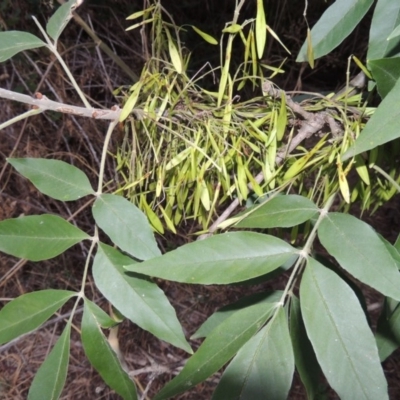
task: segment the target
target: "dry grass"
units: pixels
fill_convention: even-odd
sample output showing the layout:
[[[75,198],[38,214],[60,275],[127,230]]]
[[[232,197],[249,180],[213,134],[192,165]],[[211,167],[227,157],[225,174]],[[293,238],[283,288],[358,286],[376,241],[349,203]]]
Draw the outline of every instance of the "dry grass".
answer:
[[[93,225],[88,207],[83,201],[65,204],[53,201],[39,194],[32,185],[12,171],[5,163],[5,158],[11,156],[50,157],[64,160],[83,169],[94,183],[105,130],[105,123],[49,113],[14,125],[1,132],[0,153],[0,220],[21,215],[53,212],[70,219],[90,233]],[[57,259],[34,264],[21,262],[11,257],[0,255],[0,304],[5,304],[10,299],[31,291],[48,288],[79,290],[82,270],[87,248],[78,244]],[[25,400],[35,373],[61,332],[71,307],[69,303],[41,329],[0,347],[0,399]],[[121,349],[129,369],[144,399],[150,399],[169,380],[178,373],[186,356],[183,352],[161,341],[129,322],[123,322],[119,332]],[[96,50],[89,38],[73,22],[67,29],[62,41],[68,63],[81,85],[94,101],[108,108],[116,102],[111,93],[111,89],[130,82],[113,63]],[[264,285],[226,287],[183,285],[167,282],[159,282],[174,306],[188,338],[217,308],[248,294],[267,289],[282,289],[286,280],[285,275]],[[33,51],[0,65],[0,85],[8,89],[19,89],[25,93],[40,91],[52,98],[57,94],[62,101],[79,104],[55,63],[50,69],[45,53]],[[80,13],[89,22],[88,15],[97,34],[117,51],[138,73],[142,61],[139,38],[124,33],[122,21],[128,12],[124,10],[125,2],[121,1],[113,11],[110,7],[84,7]],[[62,399],[120,399],[117,395],[108,389],[86,359],[79,339],[80,313],[74,319],[69,372]],[[391,241],[397,233],[400,220],[398,198],[395,198],[368,221]],[[383,365],[389,382],[391,399],[400,398],[400,350]],[[22,11],[17,19],[15,9],[10,6],[0,10],[2,20],[21,24],[18,29],[32,31],[33,25],[22,17],[30,13],[23,1],[15,1],[13,5]],[[175,399],[209,399],[218,379],[218,375]],[[24,107],[0,99],[0,122],[21,113]],[[88,296],[107,311],[108,306],[89,277],[87,284]],[[295,400],[305,398],[305,393],[296,377],[289,398]],[[295,87],[300,72],[294,69],[288,75],[286,86],[289,90]],[[368,305],[380,304],[382,297],[365,288]],[[176,238],[170,236],[168,246],[177,246],[186,240],[184,234]],[[113,177],[114,166],[110,157],[107,172],[109,180]],[[288,30],[286,38],[296,40],[298,36]],[[191,341],[193,348],[199,346],[200,341]],[[39,10],[48,15],[49,11],[44,7]],[[116,135],[114,145],[120,139]],[[310,84],[320,85],[317,80]],[[292,16],[294,22],[300,17]],[[334,399],[336,395],[332,394],[328,397]]]

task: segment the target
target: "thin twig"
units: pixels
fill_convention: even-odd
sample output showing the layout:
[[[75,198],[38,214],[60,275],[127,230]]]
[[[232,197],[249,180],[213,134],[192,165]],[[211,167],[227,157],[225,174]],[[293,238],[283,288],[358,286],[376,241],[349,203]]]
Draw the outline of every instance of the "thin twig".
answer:
[[[48,98],[40,93],[36,93],[34,97],[29,96],[1,88],[0,89],[0,97],[20,102],[31,105],[43,111],[50,110],[63,113],[70,114],[97,119],[114,120],[119,119],[121,111],[116,105],[110,109],[104,109],[88,108],[65,104],[48,99]]]

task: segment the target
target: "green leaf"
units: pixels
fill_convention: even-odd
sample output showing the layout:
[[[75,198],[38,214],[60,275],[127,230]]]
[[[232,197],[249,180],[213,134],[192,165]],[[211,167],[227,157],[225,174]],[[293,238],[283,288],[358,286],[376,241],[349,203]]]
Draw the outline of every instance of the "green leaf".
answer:
[[[62,161],[30,158],[16,158],[7,160],[17,171],[32,182],[40,192],[57,200],[66,201],[76,200],[87,195],[94,193],[88,178],[82,171],[77,168]]]
[[[387,240],[379,234],[378,235],[379,237],[384,244],[389,253],[390,253],[393,260],[396,264],[397,269],[399,269],[400,271],[400,255],[398,249]]]
[[[391,33],[388,37],[387,40],[390,40],[396,37],[400,36],[400,25],[396,27]]]
[[[283,291],[275,291],[273,292],[263,292],[250,295],[242,298],[236,302],[223,307],[210,316],[201,326],[191,337],[191,339],[196,339],[208,336],[216,327],[229,317],[239,310],[255,304],[264,303],[275,303],[279,301],[282,295]]]
[[[375,59],[368,62],[369,69],[370,69],[374,79],[376,82],[379,95],[383,98],[391,91],[400,77],[400,57],[393,58]]]
[[[31,385],[28,396],[28,400],[58,400],[62,391],[66,380],[69,361],[70,345],[71,322],[69,320],[63,332],[50,353],[39,369]]]
[[[310,219],[318,213],[318,207],[310,200],[302,196],[296,195],[285,195],[281,196],[277,196],[264,203],[259,206],[257,206],[242,220],[235,227],[248,228],[262,228],[285,227],[291,227],[302,223]]]
[[[233,400],[240,399],[263,400],[267,399],[286,400],[290,389],[294,371],[294,356],[285,311],[281,305],[275,312],[274,316],[268,324],[242,347],[225,371],[217,388],[213,395],[212,400]]]
[[[283,264],[294,254],[299,252],[285,242],[272,236],[249,232],[234,232],[214,236],[201,241],[197,241],[183,246],[162,256],[137,264],[126,266],[127,270],[136,272],[160,278],[179,282],[205,284],[226,284],[245,280],[262,275],[274,270]]]
[[[0,62],[6,61],[12,57],[16,54],[22,51],[33,49],[45,46],[47,45],[37,37],[31,34],[26,32],[16,31],[8,31],[6,32],[0,32]]]
[[[374,2],[373,0],[336,0],[324,13],[312,29],[311,32],[311,40],[313,47],[315,60],[327,54],[337,47],[356,27]],[[298,62],[307,62],[307,42],[305,42],[302,47],[296,60]]]
[[[95,317],[91,312],[85,300],[81,331],[82,344],[86,355],[92,365],[98,372],[105,382],[110,387],[126,400],[133,400],[137,399],[136,389],[134,384],[127,373],[123,368],[120,363],[117,356],[110,346],[101,329]]]
[[[59,7],[49,20],[46,26],[46,30],[49,36],[56,41],[57,41],[62,32],[72,17],[72,11],[76,8],[76,4],[77,0],[70,0]]]
[[[319,386],[322,373],[321,369],[316,358],[315,353],[307,336],[301,312],[299,299],[292,295],[290,302],[290,333],[294,352],[295,364],[301,380],[306,390],[308,399],[317,399],[320,394]]]
[[[385,361],[399,346],[399,344],[392,330],[391,324],[389,323],[389,319],[392,313],[389,308],[387,299],[385,299],[377,324],[375,338],[377,344],[379,356],[381,362]]]
[[[160,250],[159,250],[149,223],[144,214],[133,204],[126,199],[120,196],[109,194],[102,194],[96,201],[92,208],[92,213],[97,224],[111,239],[120,249],[139,259],[143,260],[160,255]]]
[[[182,329],[175,312],[164,293],[157,285],[143,276],[128,274],[122,266],[133,263],[133,259],[123,255],[118,251],[109,246],[100,243],[98,250],[93,263],[93,275],[96,285],[105,297],[125,316],[142,328],[150,332],[162,340],[166,341],[192,354],[191,348],[184,336]]]
[[[52,258],[62,253],[67,249],[79,242],[90,237],[85,233],[60,217],[53,215],[44,214],[37,216],[28,216],[5,220],[0,222],[0,250],[8,254],[33,261],[38,261]]]
[[[392,314],[389,319],[389,324],[392,332],[397,341],[397,343],[400,343],[400,307],[398,306]]]
[[[271,304],[259,303],[240,310],[235,313],[217,326],[216,329],[209,334],[197,351],[187,362],[181,372],[160,391],[154,398],[154,400],[165,399],[176,395],[185,391],[203,381],[208,377],[220,369],[226,362],[230,360],[243,345],[254,335],[270,316],[277,304]]]
[[[318,230],[318,236],[322,244],[341,266],[359,280],[384,294],[397,300],[400,300],[400,275],[397,266],[397,262],[393,258],[380,238],[371,226],[350,215],[338,213],[329,213],[322,221]]]
[[[393,30],[400,22],[400,3],[392,0],[380,0],[376,3],[370,29],[367,57],[367,60],[379,59],[396,55],[398,52],[398,45],[399,43],[398,38],[390,40],[387,40]]]
[[[382,101],[355,142],[344,154],[341,158],[342,162],[352,157],[365,151],[370,150],[380,145],[400,137],[400,131],[398,127],[400,119],[400,108],[397,106],[400,101],[400,80],[398,80],[393,88]]]
[[[25,294],[13,300],[5,305],[0,311],[0,345],[31,331],[37,328],[48,319],[71,298],[78,294],[72,291],[48,289]]]
[[[375,341],[357,297],[348,285],[334,273],[316,261],[310,258],[302,278],[300,289],[301,310],[308,337],[312,344],[319,363],[330,385],[343,400],[349,399],[388,400],[387,385],[380,363]]]
[[[117,321],[113,319],[103,310],[95,303],[86,298],[84,298],[87,307],[98,323],[102,328],[107,329],[108,329],[115,326],[119,324],[119,321]]]

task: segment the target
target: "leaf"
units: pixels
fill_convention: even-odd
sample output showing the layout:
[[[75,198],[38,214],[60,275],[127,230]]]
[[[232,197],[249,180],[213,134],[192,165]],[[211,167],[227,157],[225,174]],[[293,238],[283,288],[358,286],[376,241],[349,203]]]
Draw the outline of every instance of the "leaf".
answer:
[[[272,304],[259,303],[240,310],[232,315],[216,327],[216,329],[210,333],[196,352],[186,363],[182,371],[159,392],[154,398],[154,400],[166,399],[185,391],[203,381],[208,377],[220,369],[257,331],[265,322],[269,317],[276,305]]]
[[[6,32],[0,32],[0,62],[6,61],[18,53],[27,50],[42,47],[47,45],[45,43],[37,37],[31,34],[26,32],[16,31],[8,31]]]
[[[105,297],[126,317],[143,329],[147,330],[162,340],[166,341],[192,354],[190,346],[185,339],[181,326],[176,316],[175,310],[170,304],[163,291],[154,283],[142,276],[138,276],[126,273],[123,266],[127,264],[131,264],[133,260],[107,245],[100,243],[98,250],[93,263],[93,274],[96,285]]]
[[[292,295],[290,302],[290,332],[293,348],[296,368],[299,374],[301,380],[306,390],[308,399],[317,399],[320,394],[320,380],[322,373],[312,346],[307,336],[301,312],[299,299]]]
[[[263,0],[257,0],[257,11],[256,16],[255,33],[256,37],[257,53],[260,60],[263,56],[266,42],[267,33],[266,28],[266,21]]]
[[[215,38],[208,34],[202,31],[198,28],[197,27],[192,25],[192,29],[204,39],[204,40],[210,44],[215,45],[219,44],[218,43],[218,42]]]
[[[67,249],[85,239],[90,239],[89,235],[77,228],[60,217],[53,215],[44,214],[37,216],[28,216],[5,220],[0,222],[0,250],[8,254],[33,261],[38,261],[52,258],[62,253]]]
[[[324,13],[312,29],[311,34],[311,40],[315,59],[319,58],[327,54],[337,47],[356,27],[374,2],[373,0],[336,0]],[[302,47],[296,60],[298,62],[307,62],[307,42],[305,42]]]
[[[6,304],[0,311],[0,345],[5,343],[37,328],[48,319],[71,298],[78,294],[72,291],[48,289],[25,294],[20,296]]]
[[[94,315],[91,312],[85,300],[81,331],[82,344],[86,355],[90,362],[102,377],[106,384],[114,390],[126,400],[133,400],[137,399],[136,389],[134,384],[122,367],[117,356],[110,346],[101,329]]]
[[[379,237],[384,244],[389,253],[390,253],[393,260],[396,264],[397,269],[399,269],[400,271],[400,255],[398,249],[387,240],[379,234],[378,235]]]
[[[400,137],[400,130],[397,128],[400,120],[400,108],[397,106],[400,101],[400,80],[398,80],[393,88],[382,101],[355,142],[342,156],[341,160],[344,161],[352,157],[365,151],[370,150],[380,145]]]
[[[119,324],[119,321],[117,321],[113,319],[95,303],[86,298],[84,298],[85,303],[87,307],[96,320],[99,325],[103,328],[107,329],[115,326]]]
[[[318,207],[310,200],[302,196],[296,195],[284,195],[274,197],[271,199],[250,211],[248,215],[239,222],[235,227],[246,228],[262,228],[285,227],[290,227],[298,225],[310,219],[318,213]]]
[[[387,40],[393,39],[394,38],[398,36],[400,36],[400,25],[396,27],[391,33],[388,37]]]
[[[376,59],[368,61],[368,65],[370,69],[374,79],[376,81],[378,92],[382,99],[391,91],[400,77],[400,57],[393,58]]]
[[[266,399],[287,400],[294,372],[294,356],[285,312],[282,305],[275,311],[275,315],[268,324],[242,347],[225,371],[213,395],[212,400],[232,400],[241,399],[262,400]]]
[[[87,195],[94,193],[88,178],[81,170],[62,161],[30,158],[14,158],[7,160],[19,173],[30,180],[40,192],[57,200],[66,201],[76,200]]]
[[[282,295],[283,291],[276,291],[272,292],[263,292],[250,295],[242,298],[238,301],[221,308],[209,317],[201,326],[191,337],[191,339],[196,339],[207,336],[220,324],[229,317],[235,313],[239,310],[255,304],[264,303],[270,304],[271,303],[275,303],[279,301]]]
[[[224,284],[241,281],[265,274],[276,269],[287,261],[293,255],[299,252],[284,241],[272,236],[249,232],[234,232],[214,236],[201,241],[197,241],[183,246],[162,256],[137,264],[126,266],[127,270],[178,282],[208,284]]]
[[[399,2],[390,0],[379,0],[376,4],[374,11],[369,34],[369,39],[367,57],[367,61],[371,60],[394,56],[398,51],[398,39],[387,40],[389,36],[397,25],[399,25],[400,19],[400,6]]]
[[[398,306],[390,316],[389,321],[389,325],[392,332],[398,344],[399,342],[400,344],[400,307]]]
[[[72,12],[76,7],[77,0],[70,0],[59,7],[49,20],[46,26],[46,30],[49,36],[56,41],[57,41],[62,32],[72,17]]]
[[[160,250],[159,250],[149,223],[144,214],[133,204],[126,199],[120,196],[109,194],[101,194],[92,207],[92,213],[97,224],[111,239],[122,250],[139,259],[148,259],[160,255]]]
[[[389,308],[387,299],[383,302],[382,310],[377,323],[375,338],[377,345],[379,356],[381,362],[385,361],[399,346],[399,344],[392,330],[389,320],[391,312]]]
[[[28,400],[57,400],[60,396],[66,381],[68,366],[69,362],[70,344],[71,323],[69,320],[62,334],[57,341],[52,350],[37,372],[30,388],[28,396]]]
[[[359,280],[393,299],[400,300],[400,275],[397,266],[397,262],[392,257],[385,245],[372,227],[365,223],[350,215],[338,213],[329,213],[322,221],[318,230],[318,236],[322,244],[341,266]]]
[[[301,310],[308,337],[312,344],[319,363],[330,385],[343,400],[366,399],[373,400],[377,399],[388,400],[387,385],[380,363],[375,341],[364,314],[356,296],[349,286],[334,273],[310,257],[300,285],[300,298]]]

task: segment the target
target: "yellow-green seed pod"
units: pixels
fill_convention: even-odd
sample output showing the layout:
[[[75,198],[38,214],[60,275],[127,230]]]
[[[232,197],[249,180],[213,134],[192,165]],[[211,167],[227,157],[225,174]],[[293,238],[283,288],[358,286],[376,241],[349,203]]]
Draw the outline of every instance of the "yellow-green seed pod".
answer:
[[[363,181],[366,185],[370,185],[370,180],[367,166],[366,165],[363,158],[360,154],[359,154],[355,156],[355,160],[356,170],[358,174]]]

